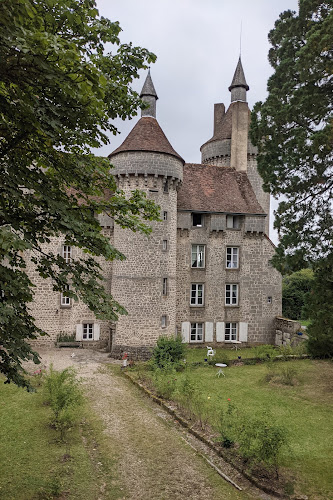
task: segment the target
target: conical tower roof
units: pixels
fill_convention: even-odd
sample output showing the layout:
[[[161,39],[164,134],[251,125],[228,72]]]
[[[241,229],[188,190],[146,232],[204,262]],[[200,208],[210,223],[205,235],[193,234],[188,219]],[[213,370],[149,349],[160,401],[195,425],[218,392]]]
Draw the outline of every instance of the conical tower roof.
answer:
[[[149,68],[147,76],[140,94],[140,97],[147,96],[152,96],[156,98],[157,101],[158,97],[152,80],[150,73],[150,68]]]
[[[240,56],[238,62],[231,85],[229,87],[229,91],[230,91],[234,88],[239,87],[243,87],[247,92],[249,89],[249,87],[246,81],[242,64]]]

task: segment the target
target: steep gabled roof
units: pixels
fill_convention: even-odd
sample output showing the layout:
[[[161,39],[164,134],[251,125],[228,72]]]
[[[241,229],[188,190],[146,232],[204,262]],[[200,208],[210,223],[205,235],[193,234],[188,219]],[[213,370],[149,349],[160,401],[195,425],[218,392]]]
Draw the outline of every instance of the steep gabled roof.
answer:
[[[220,212],[246,214],[259,214],[266,215],[257,200],[247,175],[246,172],[239,172],[232,168],[198,164],[185,164],[184,168],[183,181],[178,193],[178,210],[186,210],[208,212]]]
[[[108,156],[110,157],[121,152],[136,151],[148,151],[168,154],[176,157],[185,163],[181,157],[172,147],[156,119],[151,117],[146,116],[140,118],[140,119],[121,145]]]

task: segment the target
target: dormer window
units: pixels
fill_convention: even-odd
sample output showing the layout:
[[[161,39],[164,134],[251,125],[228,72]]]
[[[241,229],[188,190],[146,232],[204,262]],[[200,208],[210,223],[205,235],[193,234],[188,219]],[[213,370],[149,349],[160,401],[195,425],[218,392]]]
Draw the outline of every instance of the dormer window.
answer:
[[[235,215],[227,215],[227,228],[230,229],[239,229],[240,227],[240,217]]]
[[[192,223],[193,227],[203,227],[203,225],[204,219],[203,214],[199,213],[192,213]]]

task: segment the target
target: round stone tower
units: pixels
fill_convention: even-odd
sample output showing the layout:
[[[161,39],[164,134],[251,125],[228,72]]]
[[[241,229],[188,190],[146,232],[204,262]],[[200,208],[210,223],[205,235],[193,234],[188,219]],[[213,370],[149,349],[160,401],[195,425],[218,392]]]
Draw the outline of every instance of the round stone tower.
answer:
[[[152,231],[148,236],[122,228],[116,224],[114,228],[114,246],[126,256],[125,261],[114,261],[111,285],[112,296],[128,311],[128,316],[120,316],[117,322],[112,342],[112,352],[114,356],[119,356],[126,352],[134,358],[146,358],[160,335],[174,335],[176,327],[176,249],[177,227],[177,188],[183,177],[184,160],[174,150],[156,120],[156,102],[158,98],[149,71],[140,96],[147,106],[142,112],[141,117],[121,146],[109,155],[110,160],[115,169],[111,172],[118,178],[118,185],[129,197],[134,189],[141,190],[160,207],[160,221],[150,223]]]

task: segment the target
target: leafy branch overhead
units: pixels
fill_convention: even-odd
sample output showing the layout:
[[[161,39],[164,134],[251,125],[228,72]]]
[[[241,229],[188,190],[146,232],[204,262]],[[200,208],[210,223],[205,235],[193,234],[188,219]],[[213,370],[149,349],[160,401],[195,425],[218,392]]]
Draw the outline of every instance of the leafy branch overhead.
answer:
[[[96,215],[104,212],[122,227],[148,234],[150,229],[146,222],[158,219],[158,208],[141,192],[135,190],[129,200],[117,188],[107,159],[95,157],[90,153],[91,149],[108,143],[108,134],[118,132],[112,121],[118,117],[124,119],[135,115],[142,104],[137,93],[130,87],[139,70],[155,60],[154,54],[142,48],[120,43],[119,35],[121,30],[119,24],[99,16],[94,0],[14,0],[0,3],[0,117],[0,170],[1,176],[0,201],[0,368],[10,380],[23,385],[27,384],[20,374],[21,360],[37,358],[26,341],[41,333],[28,310],[28,303],[32,301],[34,285],[26,273],[26,258],[30,257],[42,278],[52,278],[54,289],[83,300],[99,318],[115,320],[124,310],[105,290],[100,266],[94,257],[102,257],[108,260],[125,258],[102,233]],[[46,245],[62,234],[64,243],[83,249],[85,255],[68,262]],[[70,282],[71,291],[66,290]]]
[[[275,225],[281,237],[276,262],[281,267],[286,257],[288,262],[294,269],[304,267],[304,261],[315,260],[325,257],[331,252],[333,219],[332,212],[333,179],[332,160],[333,133],[332,124],[333,64],[332,43],[333,21],[332,3],[318,0],[299,0],[299,13],[288,11],[282,13],[269,34],[269,40],[272,46],[269,52],[269,59],[274,71],[268,82],[268,97],[264,103],[259,102],[255,105],[251,127],[252,141],[257,144],[259,149],[258,166],[266,190],[276,196],[283,195],[276,216]]]

